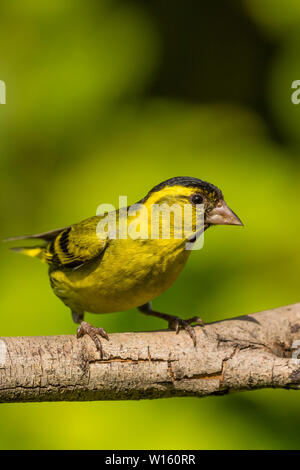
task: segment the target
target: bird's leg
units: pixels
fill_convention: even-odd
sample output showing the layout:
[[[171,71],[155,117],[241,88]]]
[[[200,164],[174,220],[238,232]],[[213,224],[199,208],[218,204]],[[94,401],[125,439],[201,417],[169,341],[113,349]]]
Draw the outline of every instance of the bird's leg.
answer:
[[[182,328],[187,331],[193,341],[194,346],[196,346],[196,337],[194,329],[191,325],[193,323],[204,326],[204,322],[199,317],[195,316],[189,319],[184,320],[177,316],[158,312],[152,310],[151,303],[149,302],[137,308],[139,311],[144,314],[153,316],[164,319],[168,322],[168,327],[175,330],[177,335]]]
[[[72,318],[75,323],[81,323],[77,330],[77,338],[82,337],[87,334],[94,342],[97,349],[100,353],[101,358],[103,358],[103,351],[102,344],[98,336],[98,335],[105,339],[109,341],[108,333],[102,328],[95,327],[88,323],[84,321],[84,313],[82,312],[79,313],[72,311]]]
[[[72,314],[72,318],[74,322],[79,324],[83,321],[84,317],[84,313],[82,312],[78,313],[73,311],[71,312]]]

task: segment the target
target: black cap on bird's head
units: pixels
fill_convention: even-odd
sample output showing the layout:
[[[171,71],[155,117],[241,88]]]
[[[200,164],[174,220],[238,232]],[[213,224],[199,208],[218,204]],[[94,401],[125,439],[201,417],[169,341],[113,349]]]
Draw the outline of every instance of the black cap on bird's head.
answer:
[[[160,183],[150,190],[146,198],[151,194],[160,190],[166,187],[179,186],[190,188],[197,188],[202,189],[209,192],[213,191],[217,194],[219,198],[223,198],[221,190],[212,184],[194,177],[174,177],[164,181]]]
[[[243,224],[236,214],[229,208],[224,200],[222,192],[219,188],[212,184],[197,178],[184,176],[186,177],[174,177],[160,183],[151,189],[147,195],[143,198],[141,202],[144,203],[150,199],[152,199],[155,194],[160,195],[165,193],[168,197],[172,196],[183,198],[187,198],[190,203],[195,204],[204,204],[205,214],[205,224],[207,227],[211,225],[243,225]],[[163,197],[159,198],[162,202]],[[167,191],[169,187],[171,191]],[[172,187],[174,190],[172,194]]]

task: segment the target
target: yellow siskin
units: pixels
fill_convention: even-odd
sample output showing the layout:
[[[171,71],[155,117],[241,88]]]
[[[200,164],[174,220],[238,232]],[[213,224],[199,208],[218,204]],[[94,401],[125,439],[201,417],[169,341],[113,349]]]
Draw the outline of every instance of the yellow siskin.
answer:
[[[191,246],[197,242],[201,233],[212,225],[242,225],[241,221],[226,204],[221,191],[216,186],[196,178],[188,177],[176,177],[165,181],[154,187],[138,204],[143,204],[143,210],[132,211],[128,208],[109,213],[116,219],[115,234],[98,228],[99,224],[107,219],[107,214],[92,217],[70,226],[44,233],[28,236],[11,238],[7,240],[41,239],[44,243],[33,247],[18,247],[12,249],[40,259],[49,265],[49,274],[51,286],[55,294],[71,309],[73,320],[80,325],[77,331],[77,338],[87,334],[92,338],[102,357],[103,353],[100,336],[108,340],[108,335],[104,329],[94,327],[84,321],[84,312],[103,313],[123,311],[137,307],[140,312],[166,320],[169,328],[177,330],[185,328],[196,345],[195,333],[191,324],[204,324],[198,316],[185,320],[176,316],[153,311],[151,307],[151,300],[160,295],[174,282],[184,267],[191,252]],[[152,222],[154,218],[153,207],[164,205],[182,208],[183,224],[179,224],[173,212],[160,214],[158,221],[158,230],[153,237]],[[187,218],[186,206],[191,208],[191,223],[186,230],[182,229]],[[203,225],[199,228],[197,222],[201,213],[196,210],[201,207]],[[139,236],[128,236],[129,227],[134,228]],[[121,224],[124,230],[124,219],[127,236],[120,236]]]

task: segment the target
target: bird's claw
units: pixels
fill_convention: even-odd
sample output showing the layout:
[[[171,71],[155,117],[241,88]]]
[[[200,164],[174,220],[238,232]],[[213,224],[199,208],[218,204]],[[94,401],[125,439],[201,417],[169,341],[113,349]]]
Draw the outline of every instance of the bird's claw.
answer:
[[[84,335],[88,335],[93,341],[97,349],[100,353],[101,359],[103,358],[103,351],[102,344],[98,336],[98,335],[105,339],[109,342],[109,338],[107,332],[102,328],[95,327],[84,321],[83,320],[77,330],[77,338],[83,337]]]
[[[204,326],[204,323],[201,318],[200,318],[196,316],[193,317],[185,320],[180,318],[181,317],[173,317],[173,318],[169,320],[168,325],[169,328],[175,330],[176,334],[178,334],[181,328],[187,331],[193,342],[195,348],[196,346],[196,337],[194,327],[190,324],[195,323],[193,324]]]

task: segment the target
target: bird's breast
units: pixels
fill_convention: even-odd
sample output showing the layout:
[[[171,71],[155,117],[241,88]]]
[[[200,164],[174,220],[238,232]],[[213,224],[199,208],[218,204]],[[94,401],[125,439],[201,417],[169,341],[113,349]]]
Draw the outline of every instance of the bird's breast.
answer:
[[[167,289],[176,279],[187,261],[190,251],[185,249],[185,244],[180,240],[137,240],[128,239],[124,240],[111,240],[101,260],[96,260],[88,265],[75,270],[54,271],[50,276],[54,291],[64,302],[72,308],[95,313],[102,313],[126,310],[139,306],[155,298]]]

